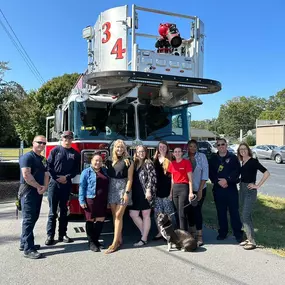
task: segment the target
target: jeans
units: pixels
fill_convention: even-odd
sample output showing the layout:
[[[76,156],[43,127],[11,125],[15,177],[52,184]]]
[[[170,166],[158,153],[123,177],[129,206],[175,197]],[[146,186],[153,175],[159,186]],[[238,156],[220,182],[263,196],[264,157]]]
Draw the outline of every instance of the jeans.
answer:
[[[184,207],[185,206],[189,204],[189,184],[174,184],[173,187],[173,194],[172,192],[174,205],[178,218],[177,225],[178,229],[184,230],[188,230],[187,211]]]
[[[47,226],[47,236],[54,238],[56,225],[56,220],[58,216],[57,213],[58,205],[60,209],[59,226],[59,236],[62,237],[66,235],[68,222],[67,213],[68,210],[67,205],[69,198],[71,190],[71,183],[61,184],[52,179],[51,179],[49,184],[48,191],[48,200],[50,209],[49,212]]]
[[[206,194],[206,186],[202,191],[202,197],[197,206],[196,207],[190,206],[187,215],[188,215],[189,227],[191,227],[196,226],[196,230],[202,230],[203,222],[202,211],[202,207]],[[195,192],[193,193],[197,195],[197,192]]]
[[[239,208],[239,200],[238,191],[236,185],[232,186],[231,185],[225,189],[215,185],[213,189],[214,200],[216,205],[218,219],[219,225],[219,235],[225,237],[227,236],[228,232],[228,224],[227,211],[229,210],[231,224],[233,231],[234,235],[237,239],[241,238],[243,234],[242,229],[242,224],[240,219]]]
[[[254,189],[251,190],[247,188],[248,184],[249,183],[245,183],[241,182],[240,185],[240,199],[242,210],[242,220],[244,228],[247,238],[251,243],[255,244],[254,235],[254,230],[252,218],[252,211],[255,203],[257,199],[257,191],[258,190]]]
[[[37,190],[33,188],[29,188],[21,198],[22,214],[22,226],[21,245],[19,246],[23,247],[25,252],[28,252],[34,248],[34,237],[33,230],[36,223],[39,217],[41,207],[42,199],[42,195],[38,194]]]

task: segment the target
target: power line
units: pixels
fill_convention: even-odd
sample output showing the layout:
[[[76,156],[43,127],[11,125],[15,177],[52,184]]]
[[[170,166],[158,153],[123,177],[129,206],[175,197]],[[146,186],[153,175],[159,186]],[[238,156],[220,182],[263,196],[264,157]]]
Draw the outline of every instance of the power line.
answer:
[[[25,62],[28,66],[30,70],[36,78],[41,84],[45,83],[45,81],[38,70],[23,46],[20,41],[13,29],[9,23],[3,12],[0,7],[0,12],[5,20],[8,26],[11,30],[18,43],[15,40],[12,36],[8,29],[5,27],[4,23],[3,23],[0,18],[0,24],[3,28],[6,33],[24,60]]]

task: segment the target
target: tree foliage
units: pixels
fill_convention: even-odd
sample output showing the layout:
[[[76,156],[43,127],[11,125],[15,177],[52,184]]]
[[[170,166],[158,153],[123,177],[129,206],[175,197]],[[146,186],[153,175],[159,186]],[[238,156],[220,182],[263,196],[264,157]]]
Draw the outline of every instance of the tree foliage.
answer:
[[[208,130],[216,133],[217,129],[217,121],[214,117],[213,119],[200,120],[195,120],[191,121],[191,126],[192,128],[201,129],[206,129]]]
[[[256,120],[260,115],[265,108],[267,103],[266,99],[253,96],[249,97],[241,96],[243,97],[236,97],[231,100],[227,101],[226,104],[221,105],[217,122],[217,131],[221,134],[225,134],[228,136],[238,137],[241,128],[245,134],[249,130],[255,128]]]
[[[282,89],[284,90],[278,92],[275,96],[270,96],[269,100],[267,102],[266,109],[260,114],[259,119],[270,120],[284,120],[285,118],[285,89]]]
[[[15,146],[19,141],[18,135],[17,135],[14,123],[11,115],[16,103],[22,101],[26,97],[26,93],[22,87],[22,86],[17,83],[12,81],[8,82],[1,80],[1,76],[3,76],[5,71],[9,69],[6,62],[0,62],[0,146]]]
[[[58,105],[62,103],[63,98],[67,96],[73,87],[77,80],[80,75],[76,73],[71,74],[66,74],[62,76],[56,77],[52,79],[45,84],[37,91],[31,91],[26,98],[17,104],[15,104],[15,108],[12,115],[16,130],[22,140],[27,141],[25,142],[30,143],[35,135],[41,134],[45,135],[46,131],[46,125],[45,124],[47,116],[53,115]]]
[[[246,142],[249,146],[253,146],[256,145],[256,138],[254,136],[250,135],[248,135],[245,140]]]

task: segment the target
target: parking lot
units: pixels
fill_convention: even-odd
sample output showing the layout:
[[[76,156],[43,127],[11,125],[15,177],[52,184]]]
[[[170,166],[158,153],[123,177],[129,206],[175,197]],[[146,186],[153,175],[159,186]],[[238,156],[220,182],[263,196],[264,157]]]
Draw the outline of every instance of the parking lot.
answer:
[[[76,232],[76,228],[84,228],[84,220],[71,221],[68,228],[68,235],[74,238],[75,242],[70,244],[58,243],[53,246],[44,246],[44,241],[46,237],[46,225],[48,209],[48,202],[44,199],[39,220],[35,228],[35,239],[42,247],[40,251],[44,254],[44,258],[39,260],[31,260],[24,258],[22,253],[18,251],[21,220],[15,219],[15,203],[0,202],[0,276],[1,284],[91,284],[152,284],[156,285],[177,284],[236,284],[240,285],[249,284],[283,284],[285,272],[285,259],[277,256],[264,249],[259,248],[250,252],[245,251],[242,247],[238,246],[233,237],[229,236],[225,241],[216,241],[216,232],[210,229],[204,229],[206,245],[192,253],[178,251],[168,252],[166,243],[150,241],[147,245],[141,248],[134,248],[133,244],[139,237],[139,233],[127,214],[124,226],[124,244],[119,251],[110,255],[105,255],[104,252],[98,253],[91,252],[87,248],[86,233],[80,231]],[[112,222],[106,221],[102,236],[106,245],[111,244],[113,233]],[[157,233],[153,226],[151,236]]]
[[[263,186],[259,189],[260,193],[267,195],[272,196],[282,197],[285,198],[285,164],[277,164],[275,161],[271,160],[263,159],[259,159],[260,163],[264,165],[267,168],[271,175],[270,176]],[[263,174],[259,172],[257,178],[257,182],[261,179],[262,175]]]

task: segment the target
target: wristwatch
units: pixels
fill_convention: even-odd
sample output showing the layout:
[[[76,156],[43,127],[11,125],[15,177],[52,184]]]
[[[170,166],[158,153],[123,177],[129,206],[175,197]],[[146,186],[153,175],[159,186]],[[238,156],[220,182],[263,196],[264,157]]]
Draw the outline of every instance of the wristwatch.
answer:
[[[130,191],[125,191],[125,194],[129,195],[130,193]]]

